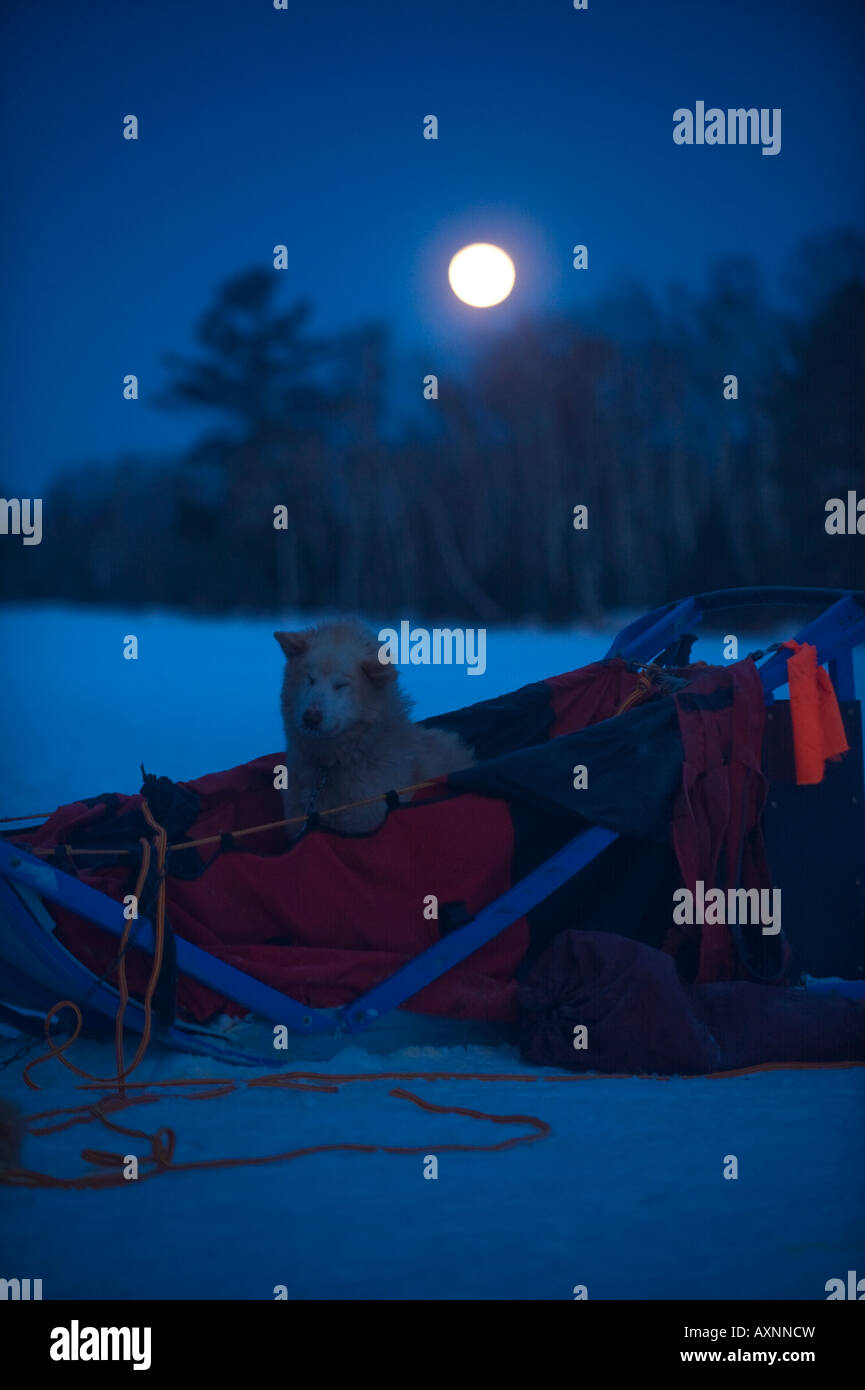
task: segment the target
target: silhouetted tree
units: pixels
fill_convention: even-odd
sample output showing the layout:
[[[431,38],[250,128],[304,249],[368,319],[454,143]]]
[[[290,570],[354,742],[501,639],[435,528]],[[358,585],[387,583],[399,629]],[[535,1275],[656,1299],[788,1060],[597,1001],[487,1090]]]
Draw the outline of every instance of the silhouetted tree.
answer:
[[[777,557],[778,567],[795,582],[865,586],[865,544],[861,536],[829,536],[825,530],[825,503],[832,497],[846,498],[849,489],[864,495],[863,441],[865,431],[865,279],[857,279],[837,288],[813,313],[804,325],[790,328],[790,367],[776,383],[776,407],[780,436],[775,476],[782,500],[786,540]]]

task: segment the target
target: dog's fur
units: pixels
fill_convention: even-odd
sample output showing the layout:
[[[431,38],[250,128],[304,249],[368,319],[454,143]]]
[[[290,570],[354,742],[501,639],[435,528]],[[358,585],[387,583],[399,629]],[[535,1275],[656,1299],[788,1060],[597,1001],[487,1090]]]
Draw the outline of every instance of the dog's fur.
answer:
[[[344,619],[299,632],[278,632],[274,634],[287,659],[280,700],[286,737],[288,788],[282,792],[285,818],[305,816],[424,781],[467,767],[475,761],[470,750],[456,735],[415,725],[409,718],[411,701],[399,687],[395,666],[378,661],[378,644],[372,633],[359,622]],[[383,800],[325,817],[320,822],[327,828],[354,833],[374,830],[386,817],[386,805]],[[292,839],[303,831],[303,823],[287,827]]]

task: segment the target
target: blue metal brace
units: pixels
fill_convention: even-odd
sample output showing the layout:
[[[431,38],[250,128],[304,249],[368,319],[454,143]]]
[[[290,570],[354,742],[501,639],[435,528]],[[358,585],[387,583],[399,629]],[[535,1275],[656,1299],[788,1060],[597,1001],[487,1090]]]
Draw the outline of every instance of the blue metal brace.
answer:
[[[468,924],[442,938],[382,982],[339,1011],[340,1022],[349,1032],[365,1028],[381,1014],[401,1004],[517,921],[580,871],[618,838],[617,833],[601,827],[593,827],[581,833],[482,911]]]

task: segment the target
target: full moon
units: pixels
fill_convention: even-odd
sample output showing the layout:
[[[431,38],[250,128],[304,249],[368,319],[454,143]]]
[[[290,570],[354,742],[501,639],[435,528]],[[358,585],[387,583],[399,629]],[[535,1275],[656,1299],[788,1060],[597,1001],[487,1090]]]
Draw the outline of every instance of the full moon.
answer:
[[[511,259],[503,249],[489,243],[475,243],[465,247],[455,254],[449,265],[448,277],[451,288],[459,299],[473,307],[490,307],[503,301],[511,293],[515,280],[515,268]]]

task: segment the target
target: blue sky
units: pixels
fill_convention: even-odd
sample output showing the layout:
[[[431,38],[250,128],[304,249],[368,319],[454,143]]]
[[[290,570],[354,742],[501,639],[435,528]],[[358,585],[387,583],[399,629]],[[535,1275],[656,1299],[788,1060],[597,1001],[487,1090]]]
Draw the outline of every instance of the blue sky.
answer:
[[[190,347],[193,323],[223,278],[255,264],[268,266],[277,241],[289,247],[284,296],[309,298],[322,332],[374,319],[389,324],[397,351],[419,351],[431,371],[530,310],[583,303],[626,276],[659,290],[671,277],[698,284],[710,260],[728,252],[752,254],[775,276],[803,236],[838,224],[863,226],[861,121],[854,95],[863,55],[861,7],[843,0],[731,0],[725,5],[599,0],[577,13],[569,0],[439,0],[427,7],[389,1],[272,6],[271,0],[155,0],[142,4],[11,2],[3,24],[3,128],[9,152],[2,247],[7,319],[0,389],[3,447],[0,482],[9,493],[30,494],[61,466],[126,450],[169,450],[194,438],[203,420],[157,411],[149,401],[164,381],[161,353]],[[686,148],[673,145],[671,113],[700,99],[710,105],[782,108],[782,153],[764,158],[758,148]],[[517,284],[510,302],[495,311],[460,307],[445,284],[448,258],[474,239],[500,242],[517,262]],[[141,400],[125,404],[120,386],[127,371],[140,375]],[[589,246],[590,271],[574,271],[569,249],[578,241]],[[141,121],[138,142],[122,140],[122,117],[132,111]],[[439,141],[422,140],[422,119],[431,112],[440,118]]]

